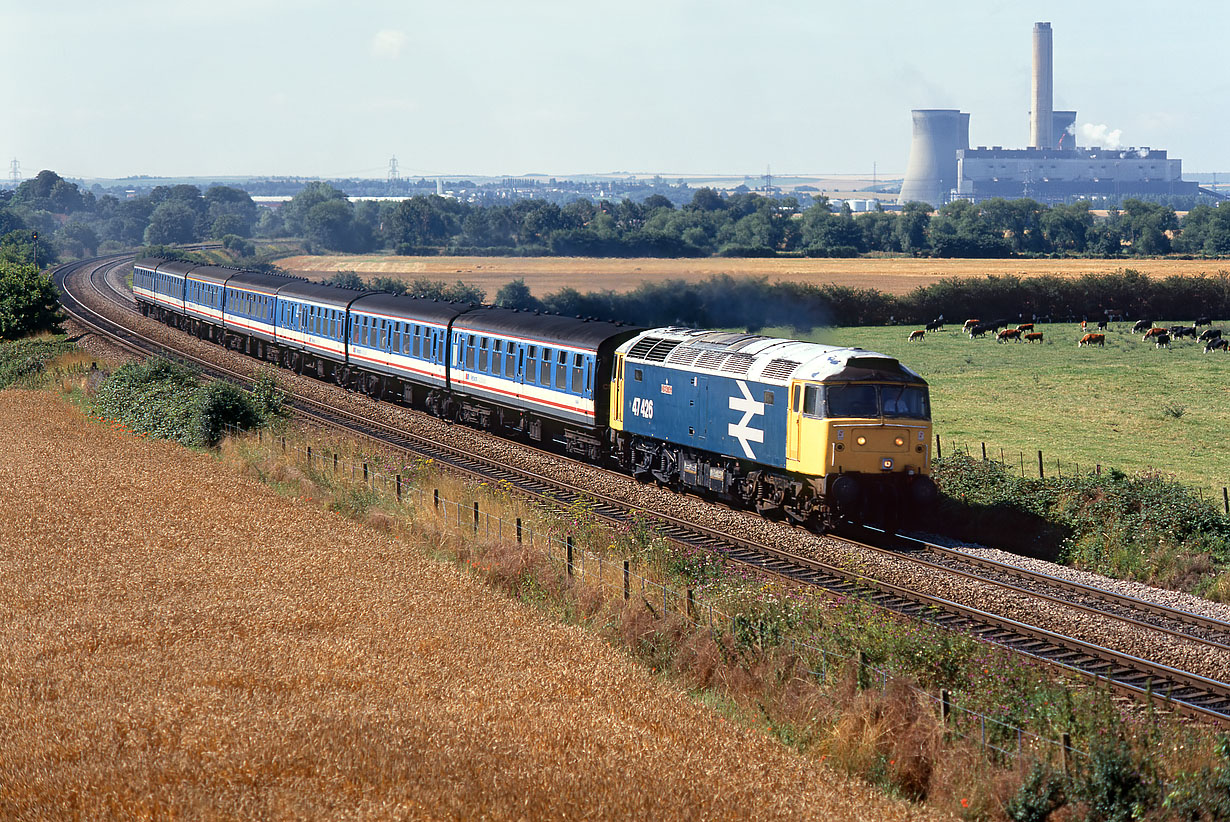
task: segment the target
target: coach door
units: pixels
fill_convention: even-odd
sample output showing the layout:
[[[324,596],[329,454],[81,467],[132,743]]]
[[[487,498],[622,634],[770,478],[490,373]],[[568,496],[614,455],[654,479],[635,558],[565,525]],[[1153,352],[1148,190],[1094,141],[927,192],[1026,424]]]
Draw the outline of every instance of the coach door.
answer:
[[[611,411],[610,415],[611,427],[616,430],[623,430],[624,382],[624,366],[625,358],[624,354],[617,354],[614,369],[613,389],[611,393]]]

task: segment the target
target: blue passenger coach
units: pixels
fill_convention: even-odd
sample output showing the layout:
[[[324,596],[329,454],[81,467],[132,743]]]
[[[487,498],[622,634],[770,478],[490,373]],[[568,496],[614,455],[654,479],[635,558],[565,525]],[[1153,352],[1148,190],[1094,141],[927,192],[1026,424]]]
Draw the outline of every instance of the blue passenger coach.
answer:
[[[274,275],[240,270],[226,282],[224,298],[224,326],[234,339],[243,341],[240,347],[246,353],[264,359],[268,344],[276,341],[275,313],[278,289],[297,281],[284,275]]]
[[[450,324],[460,315],[473,307],[468,304],[453,303],[385,293],[369,293],[355,300],[349,307],[351,326],[349,331],[348,362],[352,369],[360,369],[368,374],[368,389],[401,397],[404,402],[429,402],[441,409],[438,391],[448,388],[447,342]],[[413,393],[417,384],[418,394]]]

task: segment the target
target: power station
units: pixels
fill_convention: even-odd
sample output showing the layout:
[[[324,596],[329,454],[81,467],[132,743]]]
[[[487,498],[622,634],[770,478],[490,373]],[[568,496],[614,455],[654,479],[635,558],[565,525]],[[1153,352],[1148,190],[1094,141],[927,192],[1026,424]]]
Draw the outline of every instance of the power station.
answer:
[[[1126,149],[1084,148],[1076,146],[1076,112],[1053,110],[1053,45],[1051,23],[1039,22],[1034,25],[1029,147],[1009,150],[998,146],[969,147],[969,114],[955,109],[925,109],[912,111],[913,135],[908,164],[898,202],[919,201],[938,207],[956,198],[977,201],[998,197],[1009,199],[1027,197],[1049,205],[1083,199],[1119,199],[1136,196],[1193,196],[1201,192],[1197,183],[1181,180],[1181,160],[1168,158],[1166,151],[1147,147]]]

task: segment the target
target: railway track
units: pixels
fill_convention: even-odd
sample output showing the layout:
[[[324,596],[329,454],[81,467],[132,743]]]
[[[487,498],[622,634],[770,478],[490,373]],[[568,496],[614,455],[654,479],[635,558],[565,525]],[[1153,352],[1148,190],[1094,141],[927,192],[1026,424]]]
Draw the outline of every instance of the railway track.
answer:
[[[733,561],[841,595],[862,597],[885,609],[974,635],[1077,674],[1107,681],[1118,690],[1142,699],[1153,699],[1190,714],[1230,724],[1230,684],[1135,653],[1130,653],[942,596],[922,592],[781,549],[762,539],[751,539],[657,510],[645,511],[660,522],[659,532],[676,542],[721,553]],[[920,566],[929,573],[950,575],[968,585],[991,586],[1047,608],[1064,608],[1170,644],[1189,645],[1195,655],[1230,655],[1230,623],[983,558],[934,544],[864,531],[847,543],[870,554]],[[615,523],[627,523],[633,515],[627,500],[586,485],[565,481],[484,457],[472,448],[458,447],[401,426],[390,425],[330,403],[302,395],[294,397],[293,412],[312,422],[365,437],[469,475],[504,482],[533,497],[564,504],[587,501],[595,515]],[[136,354],[164,352],[165,346],[134,330],[141,322],[129,324],[114,316],[117,305],[131,317],[140,318],[121,282],[123,264],[132,258],[107,258],[62,266],[56,273],[66,310],[78,321]],[[209,374],[242,383],[250,382],[251,375],[179,349],[175,355],[194,361]],[[105,310],[95,301],[105,301],[113,307]],[[552,459],[570,463],[566,457],[551,455]]]

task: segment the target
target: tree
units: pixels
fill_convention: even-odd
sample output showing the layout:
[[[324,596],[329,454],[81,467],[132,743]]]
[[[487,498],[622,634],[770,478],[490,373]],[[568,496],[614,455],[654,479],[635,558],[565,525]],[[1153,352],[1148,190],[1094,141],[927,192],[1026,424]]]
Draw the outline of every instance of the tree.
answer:
[[[56,234],[56,239],[62,250],[71,255],[80,258],[91,256],[96,253],[99,243],[99,236],[86,222],[70,221],[63,226]]]
[[[906,203],[897,218],[894,228],[894,239],[900,250],[916,256],[927,247],[927,233],[931,220],[931,206],[921,202],[912,201]]]
[[[339,200],[348,202],[345,193],[327,183],[317,181],[309,183],[297,194],[279,209],[279,213],[283,220],[287,231],[293,236],[304,236],[306,232],[306,221],[308,213],[318,204],[329,201]]]
[[[166,200],[153,211],[149,224],[145,231],[145,243],[150,244],[179,244],[195,242],[201,238],[196,233],[197,213],[189,206],[178,200]]]
[[[503,286],[497,293],[494,304],[499,307],[518,309],[523,311],[542,310],[542,302],[533,296],[523,278],[518,278]]]
[[[0,339],[14,339],[49,330],[58,330],[58,324],[62,318],[59,311],[57,290],[50,277],[41,273],[34,265],[0,262]]]
[[[354,249],[353,208],[347,199],[331,199],[314,204],[303,219],[303,236],[310,242],[334,251],[349,251]]]

